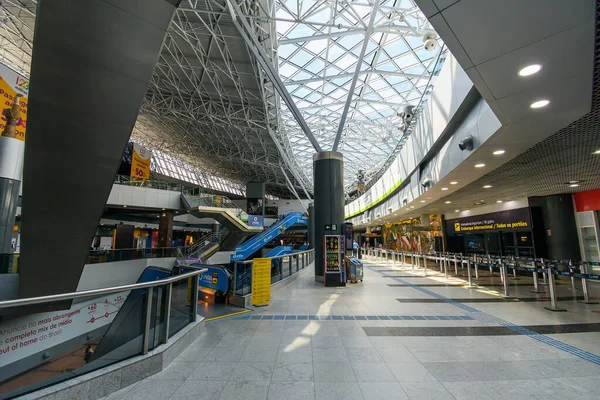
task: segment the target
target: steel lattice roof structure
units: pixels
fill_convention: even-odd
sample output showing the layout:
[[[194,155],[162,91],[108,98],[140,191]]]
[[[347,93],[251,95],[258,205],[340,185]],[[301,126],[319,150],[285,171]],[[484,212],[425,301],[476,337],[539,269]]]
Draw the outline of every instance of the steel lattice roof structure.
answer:
[[[408,105],[418,107],[427,97],[434,76],[441,66],[442,45],[425,17],[411,0],[183,0],[172,21],[132,135],[132,140],[182,161],[204,177],[200,182],[209,182],[211,177],[218,177],[238,187],[249,181],[265,181],[270,194],[282,197],[309,197],[312,190],[312,156],[317,149],[326,150],[336,149],[344,153],[347,191],[352,190],[358,169],[366,171],[367,179],[374,177],[398,151],[410,129],[402,129],[400,112]],[[29,76],[37,0],[2,0],[0,8],[0,61]],[[432,36],[438,45],[424,49],[424,41]]]

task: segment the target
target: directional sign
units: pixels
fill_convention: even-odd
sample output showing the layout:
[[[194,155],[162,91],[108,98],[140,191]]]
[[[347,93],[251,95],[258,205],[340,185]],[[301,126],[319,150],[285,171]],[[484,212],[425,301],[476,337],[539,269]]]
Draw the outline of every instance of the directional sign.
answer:
[[[257,306],[264,306],[270,304],[271,290],[271,258],[254,258],[252,266],[252,305]]]
[[[337,224],[328,224],[326,225],[325,226],[325,230],[333,230],[333,231],[337,230]]]

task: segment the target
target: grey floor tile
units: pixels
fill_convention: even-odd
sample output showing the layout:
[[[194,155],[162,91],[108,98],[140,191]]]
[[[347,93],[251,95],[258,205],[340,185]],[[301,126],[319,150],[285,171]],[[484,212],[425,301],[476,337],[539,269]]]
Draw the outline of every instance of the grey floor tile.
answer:
[[[313,360],[316,362],[350,362],[345,348],[340,347],[338,348],[327,348],[313,349]]]
[[[279,348],[278,344],[272,344],[274,345],[263,347],[248,346],[242,356],[240,361],[245,362],[275,362],[276,360]]]
[[[357,348],[346,348],[346,350],[348,357],[351,362],[384,362],[380,354],[375,347],[367,348],[355,347]]]
[[[379,337],[372,336],[370,337],[369,337],[371,341],[375,347],[403,347],[401,340],[397,337],[377,336]]]
[[[451,393],[441,384],[438,382],[401,382],[401,385],[408,396],[410,400],[455,400]]]
[[[398,382],[360,382],[359,385],[364,398],[370,400],[409,400],[409,398],[406,394],[401,386]]]
[[[231,362],[236,362],[240,360],[246,349],[245,347],[215,347],[206,355],[204,361]]]
[[[188,380],[181,385],[169,400],[218,400],[226,384],[224,381],[194,381]]]
[[[101,398],[98,400],[119,400],[123,398],[126,394],[127,393],[132,390],[135,386],[139,384],[139,382],[138,382],[121,389],[107,396]]]
[[[239,362],[235,368],[229,380],[236,381],[261,381],[270,380],[273,373],[273,363],[257,362]]]
[[[314,362],[314,378],[315,382],[356,382],[357,380],[351,363],[326,363]]]
[[[281,346],[277,355],[276,364],[294,362],[313,362],[313,352],[311,347],[301,347],[285,346]]]
[[[180,380],[182,381],[187,379],[200,364],[200,362],[190,362],[174,361],[166,367],[164,370],[158,373],[147,378],[148,379],[176,380]]]
[[[437,381],[435,377],[420,363],[386,363],[394,375],[398,382],[402,383],[405,382],[433,382]]]
[[[312,336],[311,340],[311,344],[313,349],[328,348],[343,348],[342,336],[336,335],[325,335],[323,336]]]
[[[368,399],[367,397],[363,397],[362,393],[358,384],[353,382],[316,382],[315,385],[316,400],[361,400]]]
[[[399,346],[397,347],[378,347],[377,349],[383,360],[384,361],[390,363],[400,363],[415,362],[419,362],[410,351],[403,346]]]
[[[356,376],[356,377],[359,382],[391,382],[396,380],[392,372],[385,363],[359,363],[353,362],[352,367]]]
[[[133,388],[124,395],[121,399],[126,400],[162,400],[170,398],[183,383],[183,381],[148,380],[145,380],[140,382]]]
[[[446,363],[425,363],[421,364],[440,382],[465,381],[479,380],[465,365],[469,363],[459,363],[450,362]]]
[[[442,382],[442,385],[453,395],[456,400],[496,400],[496,394],[492,392],[486,382],[476,381],[470,381],[466,382]]]
[[[269,381],[259,382],[261,381],[229,381],[226,385],[219,398],[219,400],[238,400],[242,399],[247,400],[266,400],[269,389]]]
[[[276,364],[273,374],[272,379],[273,382],[290,382],[309,381],[313,381],[314,377],[313,364],[311,363],[295,363],[294,362],[290,363]]]
[[[203,362],[195,369],[187,380],[210,381],[227,381],[230,377],[238,362]]]
[[[270,386],[267,399],[270,400],[315,400],[315,388],[313,382],[287,382],[279,383],[273,382]]]
[[[342,340],[343,346],[347,348],[373,348],[374,346],[371,340],[366,336],[342,336]]]

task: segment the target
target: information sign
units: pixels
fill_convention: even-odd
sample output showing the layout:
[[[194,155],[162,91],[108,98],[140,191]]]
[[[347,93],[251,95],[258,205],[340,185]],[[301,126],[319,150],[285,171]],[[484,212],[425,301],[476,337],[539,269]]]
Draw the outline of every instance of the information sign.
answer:
[[[271,290],[271,258],[254,258],[252,266],[252,305],[257,306],[264,306],[270,304]]]
[[[150,174],[151,152],[138,144],[134,143],[132,153],[131,170],[130,174],[131,178],[140,179],[150,179]]]

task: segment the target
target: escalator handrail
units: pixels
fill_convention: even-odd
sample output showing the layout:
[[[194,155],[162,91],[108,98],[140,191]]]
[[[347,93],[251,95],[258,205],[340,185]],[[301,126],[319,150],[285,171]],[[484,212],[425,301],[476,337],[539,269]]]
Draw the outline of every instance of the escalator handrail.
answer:
[[[287,223],[302,216],[302,214],[298,213],[292,213],[287,216],[270,227],[265,231],[257,235],[237,248],[236,247],[236,252],[238,249],[241,251],[245,250],[250,247],[251,247],[254,242],[261,240],[271,234],[275,230],[280,228],[285,225],[287,230]]]
[[[7,308],[30,305],[45,303],[57,301],[74,299],[84,297],[116,293],[129,290],[159,286],[172,283],[198,275],[208,271],[208,268],[202,268],[191,272],[179,275],[173,276],[169,278],[148,282],[125,285],[112,287],[75,292],[44,296],[4,301],[0,302],[0,309]]]

